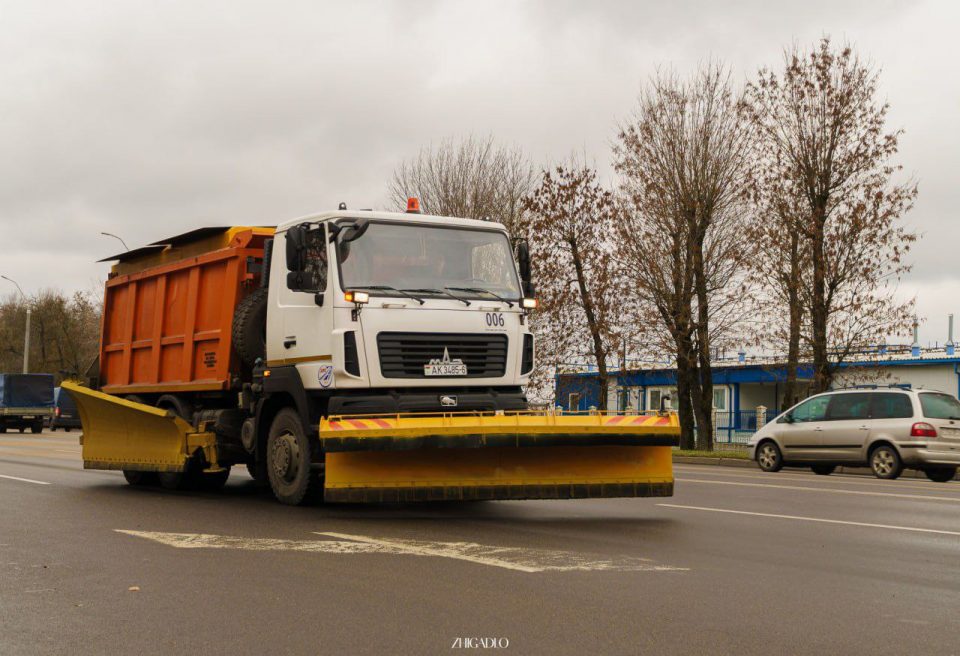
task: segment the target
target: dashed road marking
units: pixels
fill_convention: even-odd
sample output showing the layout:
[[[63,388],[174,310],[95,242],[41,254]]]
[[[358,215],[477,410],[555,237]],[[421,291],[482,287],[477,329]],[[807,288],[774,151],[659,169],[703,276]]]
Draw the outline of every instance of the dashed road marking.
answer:
[[[294,551],[336,554],[384,554],[447,558],[526,573],[582,571],[628,571],[681,572],[689,569],[657,564],[647,559],[632,557],[597,559],[572,552],[511,547],[499,547],[467,542],[444,542],[398,539],[384,539],[367,536],[327,532],[315,534],[335,539],[317,540],[298,540],[236,537],[207,534],[175,533],[114,529],[119,533],[151,540],[174,548],[191,549],[231,549],[257,551]]]
[[[871,523],[810,517],[736,510],[717,508],[660,503],[661,507],[733,514],[822,523],[836,524],[863,527],[947,535],[960,536],[960,531],[953,531]]]
[[[18,477],[14,476],[4,475],[0,474],[0,478],[30,483],[41,485],[49,485],[52,483],[31,479]]]

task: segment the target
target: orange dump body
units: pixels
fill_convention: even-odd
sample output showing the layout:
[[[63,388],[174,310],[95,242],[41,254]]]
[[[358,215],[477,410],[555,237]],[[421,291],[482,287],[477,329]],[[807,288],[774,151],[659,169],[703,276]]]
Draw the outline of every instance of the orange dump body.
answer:
[[[239,372],[240,363],[232,348],[232,323],[237,303],[260,284],[265,239],[272,237],[272,228],[245,228],[201,229],[173,239],[167,244],[156,245],[118,256],[106,286],[101,331],[100,360],[100,388],[112,394],[130,394],[227,390]]]

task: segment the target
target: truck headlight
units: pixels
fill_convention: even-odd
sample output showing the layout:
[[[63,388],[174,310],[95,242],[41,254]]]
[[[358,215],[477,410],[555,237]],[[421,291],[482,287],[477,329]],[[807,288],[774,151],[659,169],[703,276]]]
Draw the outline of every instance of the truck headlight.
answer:
[[[346,291],[344,294],[344,301],[360,304],[365,304],[369,302],[369,293],[364,291]]]
[[[523,298],[521,302],[522,308],[526,310],[532,310],[538,308],[538,300],[535,298]]]

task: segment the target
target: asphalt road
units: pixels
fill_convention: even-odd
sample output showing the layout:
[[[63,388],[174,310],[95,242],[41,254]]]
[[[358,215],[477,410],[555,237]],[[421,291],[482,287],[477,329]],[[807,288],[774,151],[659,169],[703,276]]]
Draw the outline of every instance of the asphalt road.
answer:
[[[940,484],[910,478],[889,482],[854,476],[821,477],[796,470],[767,475],[750,469],[678,465],[674,498],[295,508],[280,506],[237,470],[221,493],[180,493],[128,487],[118,472],[82,471],[76,434],[0,435],[0,654],[365,654],[431,654],[467,649],[525,654],[799,654],[803,653],[960,654],[960,482]]]

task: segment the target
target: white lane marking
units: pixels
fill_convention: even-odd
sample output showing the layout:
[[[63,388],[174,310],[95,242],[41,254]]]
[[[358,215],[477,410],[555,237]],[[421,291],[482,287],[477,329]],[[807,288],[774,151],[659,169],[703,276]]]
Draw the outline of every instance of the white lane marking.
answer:
[[[863,527],[947,535],[960,536],[960,531],[952,531],[870,523],[810,517],[746,511],[716,508],[661,503],[657,506],[662,507],[744,515],[813,522],[845,525]]]
[[[261,538],[247,538],[206,534],[157,532],[115,529],[116,532],[155,541],[174,548],[197,549],[232,549],[258,551],[295,551],[338,554],[381,554],[444,557],[528,573],[551,571],[687,571],[689,569],[655,564],[645,558],[627,558],[596,560],[571,552],[489,546],[464,542],[455,543],[406,540],[386,540],[365,536],[334,533],[316,533],[321,536],[339,538],[331,540],[296,540]]]
[[[4,475],[0,474],[0,478],[30,483],[41,485],[49,485],[52,483],[31,479],[18,477],[14,476]]]
[[[643,558],[623,558],[615,560],[594,560],[571,552],[511,547],[495,547],[468,542],[442,542],[376,538],[331,532],[317,534],[348,540],[380,545],[411,555],[436,556],[523,571],[591,571],[603,570],[656,571],[688,571],[688,569],[654,564]]]
[[[875,492],[858,490],[848,490],[790,485],[784,485],[740,482],[683,478],[675,478],[678,482],[739,486],[821,492],[839,494],[886,497],[941,501],[948,501],[960,504],[960,497],[945,497],[911,494]]]
[[[754,474],[749,474],[750,469],[742,468],[727,468],[720,466],[683,467],[675,466],[673,470],[692,474],[756,480],[814,481],[831,485],[860,486],[876,489],[913,489],[931,491],[960,492],[960,485],[925,482],[921,479],[903,478],[893,481],[883,480],[860,475],[846,474],[835,474],[828,477],[817,476],[800,472],[789,471],[782,471],[774,474],[766,473],[756,470]],[[721,470],[726,469],[731,471],[709,471],[714,470]]]

